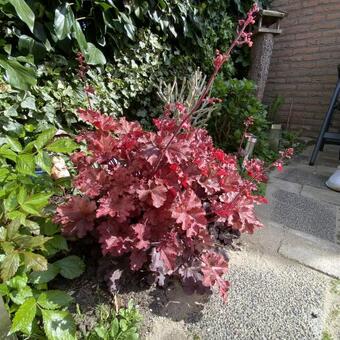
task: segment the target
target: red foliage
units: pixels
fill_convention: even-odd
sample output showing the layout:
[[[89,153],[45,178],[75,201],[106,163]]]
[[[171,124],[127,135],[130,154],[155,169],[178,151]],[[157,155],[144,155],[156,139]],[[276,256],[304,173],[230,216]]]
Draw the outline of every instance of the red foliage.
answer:
[[[97,235],[104,255],[120,256],[127,253],[130,257],[130,264],[132,271],[148,267],[151,271],[156,272],[158,282],[163,283],[165,275],[176,275],[183,276],[184,280],[191,278],[205,286],[217,285],[222,296],[226,296],[228,284],[222,277],[227,269],[227,258],[215,249],[216,240],[209,234],[208,227],[218,222],[220,227],[237,229],[241,232],[252,232],[261,225],[254,215],[254,205],[260,201],[255,192],[257,187],[253,182],[242,177],[238,168],[236,158],[214,147],[211,139],[205,130],[192,127],[189,123],[176,135],[171,146],[164,150],[169,137],[181,122],[169,117],[156,120],[157,132],[145,132],[136,122],[130,123],[123,119],[114,120],[92,111],[82,111],[82,118],[95,126],[97,130],[83,133],[79,139],[86,143],[89,154],[76,152],[72,159],[79,173],[74,180],[74,186],[83,193],[84,197],[76,196],[71,198],[69,202],[57,209],[56,221],[62,224],[64,233],[84,237],[90,230]],[[248,162],[247,170],[257,181],[263,178],[259,174],[263,168],[255,162]],[[164,156],[156,169],[157,161],[164,151]],[[102,141],[109,141],[109,146],[101,145]]]

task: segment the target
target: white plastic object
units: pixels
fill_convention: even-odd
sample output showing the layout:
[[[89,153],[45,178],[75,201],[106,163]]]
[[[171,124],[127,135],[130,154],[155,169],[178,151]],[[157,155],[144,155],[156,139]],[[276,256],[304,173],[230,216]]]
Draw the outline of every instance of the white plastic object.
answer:
[[[326,186],[330,189],[340,192],[340,166],[338,166],[337,169],[330,177],[326,182]]]

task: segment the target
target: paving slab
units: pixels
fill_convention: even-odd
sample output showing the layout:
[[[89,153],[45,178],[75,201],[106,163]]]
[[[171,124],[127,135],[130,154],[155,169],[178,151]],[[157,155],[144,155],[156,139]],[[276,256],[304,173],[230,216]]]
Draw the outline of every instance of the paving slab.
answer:
[[[288,227],[308,233],[320,238],[335,242],[337,225],[336,218],[336,206],[325,202],[320,201],[317,197],[312,198],[303,196],[297,193],[286,191],[288,184],[280,186],[268,184],[266,196],[270,204],[260,206],[256,209],[259,217],[284,225]]]
[[[327,189],[326,190],[307,185],[304,185],[302,191],[301,190],[301,195],[312,198],[312,199],[317,200],[323,201],[331,204],[340,206],[340,193]]]
[[[319,271],[337,279],[340,279],[340,246],[327,242],[316,239],[312,240],[305,237],[295,235],[292,237],[287,237],[282,241],[278,252],[283,256],[296,261],[311,268]]]

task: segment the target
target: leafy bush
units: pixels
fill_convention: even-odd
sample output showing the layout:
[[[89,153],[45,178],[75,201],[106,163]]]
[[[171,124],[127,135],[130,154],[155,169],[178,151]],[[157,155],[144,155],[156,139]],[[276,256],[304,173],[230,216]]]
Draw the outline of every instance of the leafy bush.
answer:
[[[73,256],[68,256],[52,262],[48,262],[58,253],[68,251],[66,239],[60,235],[59,227],[51,222],[51,207],[48,201],[52,195],[63,192],[62,180],[53,180],[50,175],[53,169],[50,153],[57,152],[72,152],[76,146],[72,141],[66,138],[53,139],[57,129],[49,129],[36,136],[25,135],[20,139],[6,137],[7,142],[0,146],[0,180],[1,184],[0,197],[0,293],[10,314],[14,315],[10,332],[24,334],[29,336],[43,334],[39,326],[43,326],[48,339],[56,339],[60,336],[68,336],[74,333],[74,325],[70,314],[66,311],[66,307],[72,302],[72,298],[65,293],[57,290],[48,290],[47,283],[59,274],[68,279],[72,279],[82,273],[84,265],[80,258]]]
[[[217,146],[224,150],[233,151],[238,151],[243,134],[243,123],[250,115],[253,119],[253,124],[248,131],[257,137],[257,144],[255,150],[255,154],[261,158],[270,161],[277,158],[277,154],[271,150],[268,141],[269,123],[267,120],[267,112],[265,106],[255,97],[255,86],[253,82],[246,79],[240,80],[236,79],[232,79],[225,81],[220,78],[215,81],[213,91],[213,95],[222,99],[219,109],[215,110],[211,118],[208,123],[208,130]]]

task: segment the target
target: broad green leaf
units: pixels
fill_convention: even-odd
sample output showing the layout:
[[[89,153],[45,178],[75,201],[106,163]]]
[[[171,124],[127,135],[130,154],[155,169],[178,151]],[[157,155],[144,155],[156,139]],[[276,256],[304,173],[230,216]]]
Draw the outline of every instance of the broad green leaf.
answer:
[[[27,4],[25,0],[9,0],[9,1],[14,7],[20,19],[25,22],[33,34],[34,26],[35,16],[33,11],[32,10]]]
[[[14,242],[20,247],[24,249],[31,248],[31,249],[38,248],[43,248],[43,245],[51,238],[49,237],[45,237],[41,235],[37,236],[24,235],[20,235],[16,237],[15,236]]]
[[[31,282],[35,284],[41,284],[46,283],[52,280],[58,275],[60,271],[59,267],[53,264],[48,264],[48,267],[46,271],[36,272],[32,272],[29,277]]]
[[[46,271],[48,267],[47,266],[48,264],[46,259],[44,256],[30,252],[25,252],[24,255],[24,262],[27,270],[32,269],[35,271]]]
[[[6,285],[11,288],[19,290],[27,286],[28,279],[26,275],[25,274],[23,275],[17,275],[6,282]]]
[[[38,299],[37,302],[42,308],[52,310],[61,308],[67,306],[72,302],[73,302],[73,298],[71,296],[64,292],[59,290],[50,290],[44,292],[40,294]]]
[[[15,290],[11,291],[10,296],[11,300],[16,304],[18,305],[22,305],[25,301],[25,300],[33,295],[32,289],[28,286],[24,286],[18,290]]]
[[[25,204],[26,206],[28,205],[34,208],[35,209],[41,209],[47,205],[49,201],[49,198],[53,195],[50,193],[40,193],[32,195],[26,200]]]
[[[20,221],[21,224],[25,224],[27,214],[21,211],[15,210],[7,213],[7,217],[12,220],[16,220]]]
[[[13,277],[19,268],[20,260],[19,254],[17,252],[13,252],[8,254],[7,255],[1,264],[1,277],[3,281],[6,281]]]
[[[52,144],[47,145],[46,149],[53,152],[60,153],[70,153],[72,152],[79,147],[77,143],[75,143],[72,139],[68,138],[58,138],[58,139],[51,143]]]
[[[4,68],[6,72],[5,79],[10,85],[16,88],[23,90],[28,90],[32,86],[36,85],[36,81],[37,82],[35,69],[31,66],[25,65],[20,64],[17,60],[13,59],[6,59],[0,56],[0,67]]]
[[[55,128],[51,128],[46,130],[45,130],[41,133],[39,135],[35,141],[33,142],[36,148],[39,149],[43,148],[49,141],[51,141],[54,136],[55,136],[56,130]]]
[[[7,141],[10,147],[10,149],[11,149],[15,152],[20,152],[22,151],[22,147],[19,141],[18,140],[18,139],[8,136],[6,136]]]
[[[119,330],[119,322],[117,318],[115,317],[112,321],[111,323],[110,332],[111,337],[114,339],[118,336],[120,328]]]
[[[32,323],[35,317],[36,313],[36,301],[34,297],[30,297],[21,305],[15,314],[10,331],[10,334],[20,331],[25,334],[30,335],[32,328]]]
[[[39,151],[37,155],[35,156],[35,160],[36,166],[49,174],[51,174],[52,162],[50,157],[47,152],[43,151]]]
[[[1,284],[0,285],[0,296],[4,296],[9,294],[9,290],[7,285],[3,283]]]
[[[34,175],[35,173],[35,167],[34,156],[31,154],[21,154],[17,156],[16,163],[16,170],[20,173],[28,175]]]
[[[20,228],[21,224],[20,220],[17,219],[12,221],[6,226],[7,232],[7,240],[11,240],[15,237],[18,232],[19,228]]]
[[[75,21],[74,24],[73,28],[74,30],[74,34],[77,41],[80,49],[83,53],[84,54],[86,53],[88,46],[85,36],[78,21]]]
[[[22,224],[29,229],[31,233],[35,235],[39,235],[40,233],[40,225],[36,222],[29,220],[25,220]]]
[[[47,236],[51,236],[59,232],[60,230],[59,226],[51,221],[50,219],[45,219],[40,223],[41,233]]]
[[[46,310],[43,309],[42,312],[44,328],[46,334],[49,340],[72,340],[76,339],[75,334],[75,325],[72,317],[70,313],[66,311]]]
[[[105,64],[106,63],[106,59],[104,55],[94,44],[90,43],[88,43],[86,54],[85,53],[87,63],[91,65]]]
[[[2,145],[0,148],[0,156],[2,156],[9,159],[13,161],[16,161],[17,154],[13,151],[9,149],[9,145]]]
[[[9,170],[6,168],[0,168],[0,181],[3,181],[9,174]]]
[[[62,250],[68,250],[68,248],[66,240],[63,236],[59,235],[56,235],[44,245],[48,256],[52,256]]]
[[[6,212],[7,213],[14,210],[17,206],[17,204],[18,204],[16,195],[17,195],[15,191],[12,191],[8,196],[3,202],[4,208]]]
[[[19,204],[23,204],[26,201],[28,193],[27,195],[27,192],[26,187],[22,185],[21,187],[20,185],[19,191],[17,196],[17,200]]]
[[[72,11],[71,7],[69,3],[66,3],[56,8],[55,12],[54,23],[54,29],[56,33],[57,38],[60,40],[66,39],[65,38],[70,35],[72,27],[75,21],[74,15]]]
[[[85,269],[85,265],[83,261],[77,256],[73,255],[71,255],[55,262],[53,263],[60,268],[60,274],[64,277],[68,279],[73,279],[80,276],[84,271]]]

